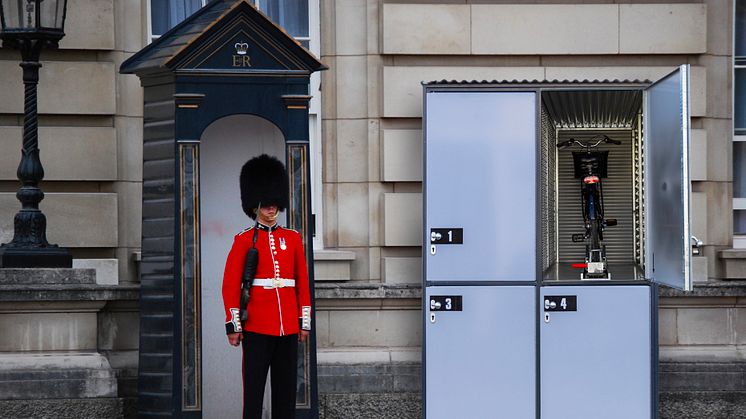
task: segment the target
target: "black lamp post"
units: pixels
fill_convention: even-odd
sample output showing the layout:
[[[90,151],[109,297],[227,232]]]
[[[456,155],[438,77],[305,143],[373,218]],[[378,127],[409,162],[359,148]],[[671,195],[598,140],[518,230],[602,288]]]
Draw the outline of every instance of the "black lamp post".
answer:
[[[38,185],[45,175],[39,156],[37,122],[37,87],[40,67],[39,58],[43,48],[57,48],[59,40],[64,36],[64,24],[67,0],[0,0],[0,21],[2,28],[0,35],[4,47],[11,47],[21,50],[23,77],[25,92],[22,156],[17,172],[21,185],[16,195],[23,207],[15,216],[13,240],[0,246],[0,267],[72,267],[72,258],[67,250],[48,243],[46,237],[46,218],[39,208],[39,202],[45,197]]]

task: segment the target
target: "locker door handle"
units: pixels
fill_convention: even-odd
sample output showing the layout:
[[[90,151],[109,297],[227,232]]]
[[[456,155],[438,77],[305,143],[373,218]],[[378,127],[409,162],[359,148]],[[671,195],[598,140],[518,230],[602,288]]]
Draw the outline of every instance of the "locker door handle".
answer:
[[[697,256],[701,254],[701,247],[705,244],[695,236],[693,235],[691,236],[692,246],[692,254],[693,256]]]

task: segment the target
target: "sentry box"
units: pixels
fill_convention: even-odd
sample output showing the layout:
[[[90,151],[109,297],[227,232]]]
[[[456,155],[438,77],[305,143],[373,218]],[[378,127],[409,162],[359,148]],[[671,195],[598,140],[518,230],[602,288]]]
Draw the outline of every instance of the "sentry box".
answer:
[[[424,410],[426,418],[487,417],[562,419],[657,418],[657,283],[685,290],[691,289],[690,261],[693,250],[690,230],[689,133],[689,67],[684,65],[657,82],[432,82],[424,85],[424,302],[423,388]],[[557,143],[609,138],[592,151],[604,156],[604,170],[595,181],[578,172],[571,148],[558,150]],[[603,199],[603,215],[609,223],[598,240],[604,252],[604,270],[592,274],[587,249],[590,241],[584,212],[598,211],[598,199]],[[585,195],[582,182],[603,184],[602,194]]]

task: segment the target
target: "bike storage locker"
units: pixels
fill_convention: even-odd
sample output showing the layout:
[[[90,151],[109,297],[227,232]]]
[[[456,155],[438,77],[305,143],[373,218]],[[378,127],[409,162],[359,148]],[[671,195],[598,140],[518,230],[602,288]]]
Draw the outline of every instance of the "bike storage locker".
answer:
[[[424,85],[424,158],[423,197],[424,210],[423,283],[423,409],[426,418],[468,417],[534,419],[657,418],[657,284],[690,290],[691,238],[689,216],[689,67],[685,65],[655,83],[631,81],[577,82],[432,82]],[[594,199],[602,201],[604,275],[590,275],[589,248],[587,213]],[[602,165],[605,170],[578,177],[578,167],[592,168],[583,154],[556,147],[573,139],[582,144],[597,143],[593,171]],[[601,193],[591,196],[580,184],[597,182]]]

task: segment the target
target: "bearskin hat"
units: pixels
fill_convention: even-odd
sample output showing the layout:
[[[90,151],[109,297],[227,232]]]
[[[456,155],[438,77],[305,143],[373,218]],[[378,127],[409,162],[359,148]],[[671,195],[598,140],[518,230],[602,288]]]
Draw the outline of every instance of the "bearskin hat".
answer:
[[[284,164],[277,159],[266,154],[262,154],[247,161],[243,166],[240,175],[240,186],[242,209],[250,218],[255,219],[256,215],[253,210],[259,207],[259,203],[263,206],[276,205],[281,212],[287,208],[289,200],[289,180]]]

